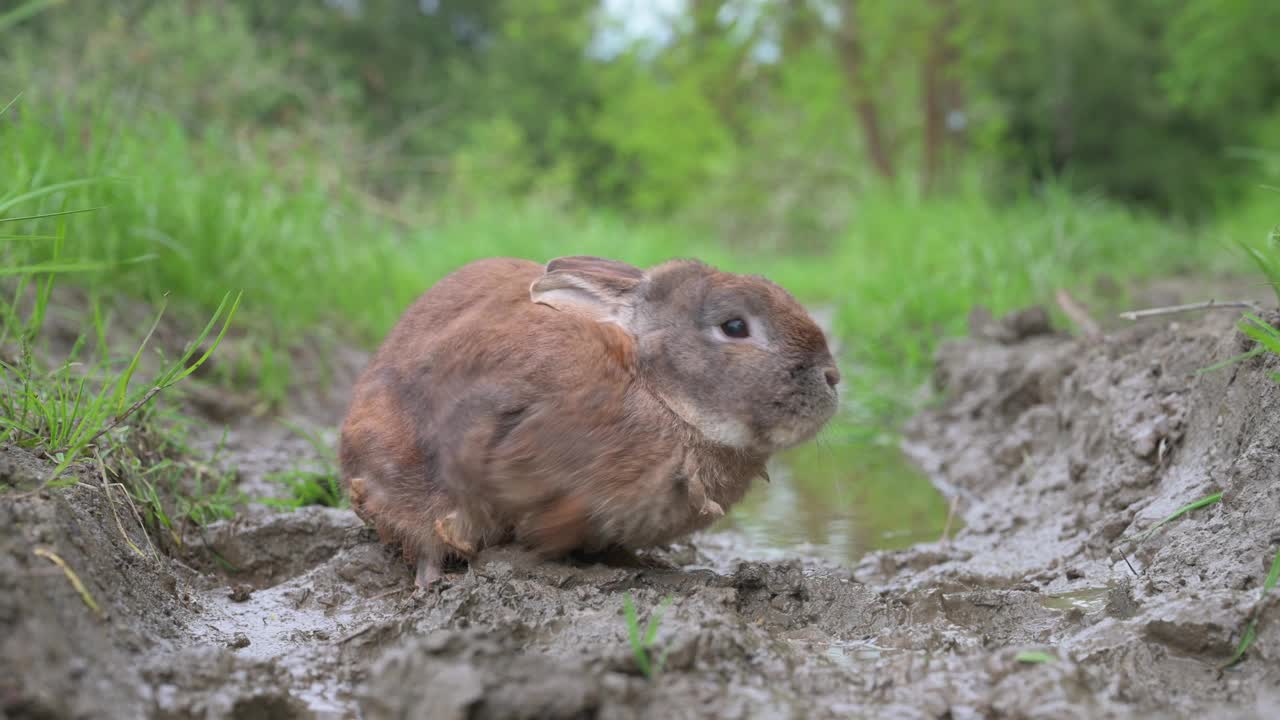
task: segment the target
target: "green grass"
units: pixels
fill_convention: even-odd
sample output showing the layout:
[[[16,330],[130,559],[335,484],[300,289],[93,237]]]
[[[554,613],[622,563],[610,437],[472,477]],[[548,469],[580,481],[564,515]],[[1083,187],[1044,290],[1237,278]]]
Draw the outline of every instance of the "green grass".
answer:
[[[225,447],[226,431],[210,457],[203,459],[186,443],[190,421],[174,410],[160,405],[152,405],[144,412],[148,415],[139,422],[139,429],[124,442],[110,448],[106,457],[138,507],[146,525],[162,534],[172,548],[181,549],[186,545],[186,534],[215,521],[234,518],[237,508],[248,500],[239,489],[236,469],[224,467],[218,462]]]
[[[312,449],[311,465],[319,464],[319,469],[304,468],[298,465],[288,470],[270,475],[269,479],[285,486],[289,493],[286,498],[264,498],[259,501],[265,504],[290,510],[309,505],[317,505],[331,507],[348,507],[349,503],[340,485],[340,476],[336,454],[330,445],[317,433],[308,431],[291,423],[287,423],[292,430],[304,438]]]
[[[107,436],[123,427],[156,396],[190,376],[204,364],[223,339],[239,302],[225,297],[204,329],[182,354],[140,387],[132,382],[143,354],[163,314],[163,309],[123,368],[109,356],[106,342],[100,344],[103,353],[94,361],[85,362],[80,359],[86,337],[80,336],[60,366],[48,371],[36,361],[32,345],[47,308],[53,277],[50,273],[36,294],[34,309],[25,321],[19,319],[16,303],[0,304],[0,320],[8,335],[16,325],[19,357],[16,362],[0,361],[0,442],[9,441],[23,447],[40,449],[57,463],[50,482],[54,482],[70,464],[82,458],[92,446],[113,441]],[[100,312],[93,312],[95,334],[101,339],[108,335]],[[197,352],[220,320],[223,325],[207,350],[197,356]],[[34,271],[20,280],[35,276]],[[19,294],[25,283],[19,282]]]
[[[1144,542],[1165,526],[1193,511],[1219,503],[1222,499],[1223,494],[1218,492],[1188,503],[1179,508],[1149,528],[1133,536],[1130,541],[1136,545]]]
[[[1280,331],[1253,313],[1245,313],[1238,327],[1246,335],[1257,343],[1255,350],[1280,356]],[[1275,382],[1280,382],[1280,372],[1272,372],[1270,376]]]
[[[1256,633],[1258,621],[1258,613],[1267,594],[1273,590],[1280,581],[1280,549],[1273,558],[1259,596],[1258,603],[1247,624],[1234,654],[1224,667],[1230,667],[1240,662],[1248,650],[1256,640]]]
[[[495,199],[469,211],[409,196],[394,204],[372,200],[324,159],[323,149],[297,144],[284,164],[273,145],[208,129],[196,138],[172,117],[140,110],[131,115],[96,115],[42,108],[0,125],[0,146],[10,149],[15,194],[56,186],[22,203],[32,215],[98,206],[91,231],[66,240],[66,257],[111,263],[111,269],[85,267],[81,277],[96,288],[129,292],[154,302],[167,292],[194,310],[213,311],[229,287],[244,288],[242,327],[251,337],[250,362],[221,363],[228,380],[256,386],[268,400],[282,400],[292,383],[291,348],[307,335],[372,347],[413,298],[446,273],[475,258],[507,254],[539,260],[574,253],[602,254],[645,265],[675,256],[698,256],[733,271],[766,273],[807,302],[837,307],[837,332],[845,344],[852,427],[873,434],[912,411],[939,338],[963,332],[970,307],[980,302],[998,313],[1047,299],[1061,286],[1087,299],[1094,279],[1105,275],[1120,280],[1165,273],[1195,264],[1202,244],[1192,233],[1144,215],[1050,190],[999,206],[975,192],[924,201],[881,193],[851,198],[853,222],[820,252],[741,253],[730,238],[717,238],[702,228],[663,223],[636,225],[608,212],[566,210],[532,202]],[[54,218],[28,221],[29,233],[52,233]]]
[[[131,351],[117,357],[114,339],[137,331],[112,325],[112,315],[94,295],[84,316],[88,325],[67,348],[44,341],[57,281],[151,261],[154,257],[107,256],[69,238],[88,229],[101,207],[78,205],[66,194],[98,182],[73,178],[49,183],[42,169],[36,168],[19,182],[0,189],[0,362],[0,441],[35,451],[56,464],[39,487],[57,487],[77,482],[77,476],[66,471],[77,463],[88,463],[100,479],[103,492],[124,488],[131,508],[147,528],[167,530],[178,545],[188,524],[202,525],[231,515],[238,499],[233,474],[192,460],[180,418],[156,405],[160,397],[201,369],[224,340],[241,301],[227,292],[215,304],[203,329],[171,358],[151,341],[165,314],[164,303]],[[16,101],[0,108],[0,126],[7,126]],[[159,357],[158,369],[143,373],[146,355]]]
[[[651,612],[648,620],[642,632],[637,612],[631,593],[627,592],[624,596],[624,615],[627,627],[628,638],[637,666],[645,677],[652,680],[662,672],[666,657],[666,650],[654,657],[654,646],[664,612],[673,600],[670,596],[664,597],[658,606]]]
[[[1250,236],[1240,236],[1234,239],[1237,246],[1254,265],[1270,286],[1276,298],[1280,301],[1280,226],[1270,232],[1264,242],[1260,244],[1246,239]]]

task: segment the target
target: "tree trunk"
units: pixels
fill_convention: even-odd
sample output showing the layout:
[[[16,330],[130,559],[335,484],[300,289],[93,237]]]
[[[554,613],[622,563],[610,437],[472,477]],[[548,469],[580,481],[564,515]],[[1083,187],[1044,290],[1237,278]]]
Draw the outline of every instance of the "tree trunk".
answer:
[[[806,0],[788,0],[781,10],[782,33],[781,54],[784,62],[811,45],[820,27],[820,20]]]
[[[887,146],[879,118],[878,109],[865,75],[865,53],[859,38],[855,10],[856,0],[847,0],[842,7],[842,21],[835,40],[852,109],[862,128],[867,151],[878,174],[883,178],[892,179],[895,175],[895,167]]]
[[[952,105],[960,100],[960,89],[951,71],[958,52],[951,41],[950,33],[957,20],[955,0],[936,0],[939,11],[931,36],[931,40],[923,66],[922,89],[922,100],[924,120],[922,190],[926,193],[933,191],[942,168],[947,142],[947,120],[949,112],[960,109]]]

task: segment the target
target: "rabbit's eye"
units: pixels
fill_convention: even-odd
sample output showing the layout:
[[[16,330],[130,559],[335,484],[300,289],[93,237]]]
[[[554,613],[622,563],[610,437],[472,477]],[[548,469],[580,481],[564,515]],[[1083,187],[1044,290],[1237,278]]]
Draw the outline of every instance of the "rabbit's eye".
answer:
[[[746,322],[741,319],[736,318],[727,321],[720,326],[725,335],[732,338],[745,338],[750,335],[749,328]]]

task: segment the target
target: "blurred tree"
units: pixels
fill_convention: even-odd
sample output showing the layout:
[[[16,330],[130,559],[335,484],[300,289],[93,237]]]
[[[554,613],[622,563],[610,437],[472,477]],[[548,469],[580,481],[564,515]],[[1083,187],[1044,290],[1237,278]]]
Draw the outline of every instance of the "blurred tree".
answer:
[[[854,212],[855,192],[869,182],[916,183],[923,192],[945,192],[947,176],[980,167],[990,190],[1016,189],[1050,176],[1139,205],[1190,215],[1234,194],[1251,171],[1233,149],[1280,141],[1280,49],[1266,30],[1280,25],[1280,3],[1273,0],[1085,0],[1059,4],[1021,0],[925,0],[909,3],[844,0],[686,0],[669,19],[650,12],[649,22],[670,26],[613,56],[592,53],[602,26],[601,0],[122,0],[57,8],[24,22],[0,48],[0,74],[59,98],[116,98],[173,112],[196,130],[211,128],[271,139],[282,157],[308,145],[347,177],[384,195],[407,193],[458,201],[464,196],[544,194],[551,185],[558,198],[641,213],[694,212],[736,232],[791,237],[816,247]]]
[[[838,27],[836,39],[841,65],[853,111],[861,125],[865,142],[866,150],[879,174],[886,179],[892,179],[897,172],[881,121],[878,100],[874,92],[876,85],[871,79],[872,75],[868,65],[863,36],[866,32],[861,25],[858,13],[859,0],[845,0],[841,10],[841,21]]]
[[[923,165],[921,175],[922,188],[926,192],[932,191],[938,180],[948,139],[948,119],[955,113],[961,112],[962,98],[960,83],[955,66],[958,53],[954,40],[954,29],[958,23],[958,6],[956,0],[932,0],[934,9],[928,46],[922,65],[922,108],[924,125],[923,136]]]

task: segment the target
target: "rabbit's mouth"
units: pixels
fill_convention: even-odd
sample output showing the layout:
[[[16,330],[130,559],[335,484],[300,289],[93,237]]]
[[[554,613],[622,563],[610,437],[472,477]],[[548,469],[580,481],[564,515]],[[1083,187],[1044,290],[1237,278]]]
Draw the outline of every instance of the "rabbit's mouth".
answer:
[[[805,443],[814,438],[835,415],[838,407],[838,396],[833,385],[820,391],[798,393],[792,397],[792,406],[788,416],[774,423],[765,434],[771,451],[775,452],[789,449]]]
[[[803,444],[816,437],[829,420],[834,416],[836,404],[832,403],[830,410],[818,416],[801,419],[794,422],[782,424],[771,429],[768,434],[768,441],[773,452],[790,449]]]

